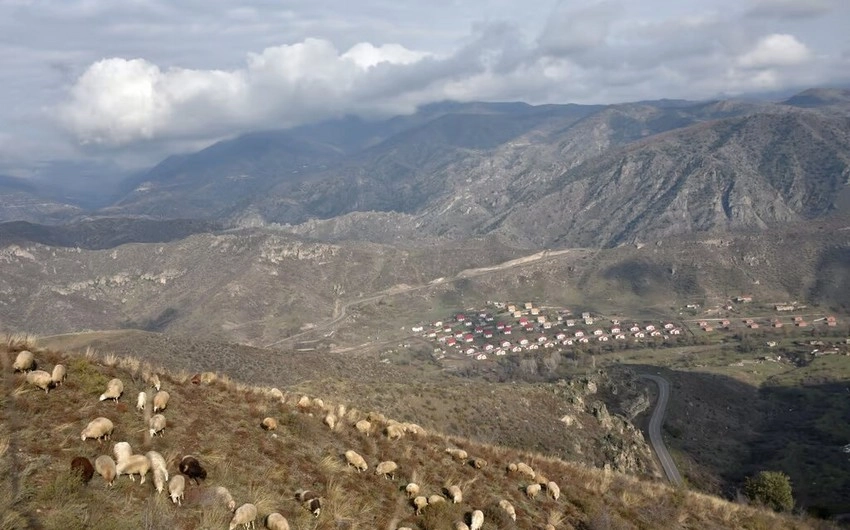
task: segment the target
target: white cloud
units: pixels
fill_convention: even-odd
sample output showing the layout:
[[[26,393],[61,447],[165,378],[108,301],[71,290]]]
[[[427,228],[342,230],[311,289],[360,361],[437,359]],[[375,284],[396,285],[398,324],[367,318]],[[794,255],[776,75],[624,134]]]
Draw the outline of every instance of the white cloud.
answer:
[[[820,16],[826,14],[834,8],[838,2],[835,0],[754,0],[752,8],[747,13],[748,16],[758,18],[775,18],[782,19]]]
[[[738,63],[741,67],[754,69],[798,65],[809,60],[812,54],[809,49],[792,35],[786,34],[771,34],[760,39],[753,49],[739,57]]]
[[[353,60],[358,66],[365,69],[382,63],[399,64],[409,64],[414,63],[430,55],[429,53],[409,50],[398,44],[386,44],[379,47],[376,47],[370,43],[358,43],[345,53],[341,58]]]

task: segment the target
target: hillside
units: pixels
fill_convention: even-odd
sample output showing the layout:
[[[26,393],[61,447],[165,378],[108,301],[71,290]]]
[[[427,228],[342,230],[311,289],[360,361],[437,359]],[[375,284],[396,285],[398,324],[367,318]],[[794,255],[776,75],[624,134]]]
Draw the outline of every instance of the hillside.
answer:
[[[27,345],[10,338],[9,353],[2,353],[4,386],[0,452],[0,510],[3,528],[225,528],[231,516],[212,494],[214,486],[227,486],[237,504],[253,502],[262,518],[274,510],[283,513],[295,529],[449,528],[478,508],[485,513],[484,529],[541,528],[548,523],[557,529],[646,528],[829,528],[825,522],[783,516],[606,470],[593,469],[536,454],[444,436],[432,430],[391,441],[378,431],[383,422],[373,411],[374,433],[367,437],[351,427],[351,422],[368,414],[349,408],[333,430],[322,423],[326,407],[339,413],[339,403],[300,402],[303,396],[284,387],[277,396],[269,387],[253,387],[211,374],[193,385],[192,371],[161,373],[162,386],[172,395],[165,413],[169,421],[163,437],[146,437],[142,414],[132,408],[138,390],[151,390],[146,380],[151,368],[137,359],[92,355],[74,356],[53,351],[35,350],[40,367],[48,369],[60,361],[68,367],[68,380],[48,394],[22,383],[22,377],[11,374],[12,353]],[[98,475],[87,485],[81,485],[69,470],[69,460],[78,455],[91,459],[109,452],[116,441],[129,441],[136,453],[152,449],[162,453],[172,475],[181,456],[191,452],[209,471],[201,486],[187,483],[184,506],[174,507],[164,494],[156,495],[150,476],[144,485],[121,478],[109,489]],[[523,460],[560,485],[560,498],[554,501],[543,494],[530,500],[521,490],[530,480],[505,471],[508,463]],[[461,504],[442,503],[426,507],[419,516],[401,490],[414,479],[426,494],[441,494],[448,485],[459,485],[464,492]],[[111,442],[79,441],[79,432],[95,416],[109,417],[116,425]],[[308,487],[322,497],[322,512],[316,519],[294,499],[295,492]],[[124,380],[124,394],[118,403],[96,401],[106,382],[115,376]],[[488,463],[480,469],[452,459],[444,449],[458,446]],[[361,474],[346,466],[342,453],[352,448],[365,457],[370,469]],[[381,460],[394,460],[400,468],[391,480],[373,475],[372,468]],[[498,508],[499,499],[508,499],[517,511],[514,523]],[[259,428],[263,417],[275,417],[279,428],[268,433]]]
[[[67,221],[82,213],[82,209],[74,205],[64,203],[55,199],[51,195],[37,185],[26,180],[0,175],[0,222],[9,221],[23,221],[47,223],[59,223]]]

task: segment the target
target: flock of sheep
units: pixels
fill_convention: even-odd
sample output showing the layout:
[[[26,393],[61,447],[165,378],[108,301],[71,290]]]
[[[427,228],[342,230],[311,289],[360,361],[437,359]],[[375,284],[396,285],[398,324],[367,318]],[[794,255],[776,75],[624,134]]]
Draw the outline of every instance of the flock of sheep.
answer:
[[[195,456],[184,456],[179,463],[179,474],[169,475],[165,458],[155,450],[136,455],[127,441],[115,443],[112,455],[99,455],[93,463],[81,455],[72,460],[71,467],[87,482],[97,472],[109,487],[121,475],[127,475],[133,482],[138,474],[142,485],[150,472],[157,494],[167,489],[171,502],[182,507],[187,479],[196,482],[206,479],[207,472]],[[305,412],[319,410],[324,414],[323,423],[334,431],[348,424],[359,434],[367,437],[378,431],[393,441],[408,435],[425,435],[425,430],[419,425],[388,420],[382,414],[370,413],[364,420],[356,410],[347,410],[344,405],[326,407],[322,400],[302,396],[296,407]],[[149,406],[153,414],[148,422],[148,431],[151,437],[164,435],[166,420],[163,413],[169,406],[170,394],[162,389],[159,377],[153,373],[146,380],[156,391],[150,402],[144,390],[137,395],[136,410],[144,413]],[[46,392],[62,383],[66,376],[66,369],[59,363],[51,373],[35,370],[35,359],[30,351],[21,351],[14,362],[15,371],[26,372],[26,381]],[[450,500],[454,504],[462,503],[464,493],[459,485],[446,485],[440,494],[425,495],[418,484],[411,482],[402,488],[418,517],[426,507]],[[529,499],[535,499],[544,489],[550,498],[556,501],[560,498],[560,487],[523,462],[507,464],[506,474],[526,478],[530,483],[523,489]],[[258,515],[255,504],[245,503],[238,507],[228,489],[220,485],[215,491],[215,496],[233,515],[229,528],[253,528]],[[89,422],[81,431],[81,440],[109,440],[114,430],[113,422],[105,417],[97,417]],[[321,514],[322,496],[307,490],[297,491],[295,496],[302,506],[316,517]],[[453,460],[480,470],[488,466],[486,459],[470,457],[464,449],[449,447],[444,450]],[[466,514],[465,520],[454,522],[455,530],[480,530],[484,522],[484,513],[477,509]],[[393,481],[400,472],[399,465],[395,461],[388,460],[375,463],[374,474]],[[123,396],[124,386],[120,379],[115,378],[109,381],[100,399],[117,401]],[[346,463],[361,473],[370,468],[365,458],[352,449],[343,454]],[[272,530],[289,530],[289,523],[281,513],[272,513],[265,518],[265,526]],[[509,500],[502,498],[497,505],[515,522],[516,510]],[[266,417],[259,425],[269,432],[279,428],[276,418]],[[283,402],[285,397],[278,389],[272,389],[271,396]],[[554,530],[553,525],[547,525],[545,530]],[[410,530],[407,526],[396,530]]]

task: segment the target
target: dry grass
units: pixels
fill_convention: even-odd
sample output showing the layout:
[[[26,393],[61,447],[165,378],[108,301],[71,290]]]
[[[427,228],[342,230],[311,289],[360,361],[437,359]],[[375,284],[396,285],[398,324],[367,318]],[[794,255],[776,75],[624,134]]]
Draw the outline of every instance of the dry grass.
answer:
[[[221,376],[199,386],[178,375],[160,371],[163,388],[172,393],[168,411],[169,426],[164,437],[146,441],[143,415],[136,412],[129,397],[146,387],[145,367],[135,360],[43,351],[38,360],[48,366],[61,361],[69,367],[67,383],[50,394],[26,390],[21,378],[4,369],[5,391],[0,415],[0,528],[225,528],[231,514],[210,499],[209,491],[220,484],[229,488],[237,503],[253,502],[261,518],[274,511],[285,514],[293,529],[329,530],[343,528],[369,530],[407,526],[419,530],[450,528],[477,508],[485,511],[487,529],[536,529],[552,523],[557,529],[650,528],[827,528],[822,522],[779,515],[612,472],[567,463],[555,458],[433,433],[390,441],[380,434],[361,435],[346,421],[334,432],[322,423],[325,409],[338,409],[338,402],[300,409],[290,399],[288,405],[264,388],[251,388]],[[209,478],[201,485],[188,484],[185,506],[177,508],[163,495],[157,495],[149,477],[144,485],[121,478],[109,489],[97,475],[88,485],[81,485],[69,471],[70,459],[79,454],[92,459],[111,452],[114,442],[129,441],[137,453],[147,446],[164,454],[172,474],[181,455],[195,454],[207,468]],[[561,485],[562,497],[558,502],[541,495],[534,501],[522,493],[528,481],[505,471],[508,462],[523,461]],[[456,506],[450,502],[430,506],[418,517],[402,489],[411,479],[421,485],[423,495],[443,494],[445,485],[456,484],[463,489],[464,501]],[[117,425],[111,442],[80,441],[79,432],[91,417],[107,416]],[[124,380],[126,396],[116,403],[96,401],[103,384],[114,376]],[[294,499],[296,490],[313,490],[323,498],[322,514],[316,519]],[[443,451],[450,446],[462,448],[490,463],[481,470],[454,460]],[[342,454],[351,448],[365,457],[371,469],[360,474],[345,464]],[[374,466],[381,460],[395,460],[400,467],[394,481],[374,475]],[[516,524],[499,511],[498,500],[506,498],[517,508]],[[258,426],[264,414],[278,418],[279,429],[267,433]],[[3,361],[8,367],[10,354],[3,352]]]

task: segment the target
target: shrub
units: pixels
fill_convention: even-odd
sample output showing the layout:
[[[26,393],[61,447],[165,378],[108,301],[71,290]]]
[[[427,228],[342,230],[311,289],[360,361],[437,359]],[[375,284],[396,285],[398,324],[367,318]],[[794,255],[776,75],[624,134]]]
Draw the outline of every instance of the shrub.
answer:
[[[776,471],[761,471],[754,477],[748,477],[745,482],[744,491],[747,496],[751,501],[763,504],[777,511],[790,511],[793,507],[794,503],[790,478],[786,474]]]

